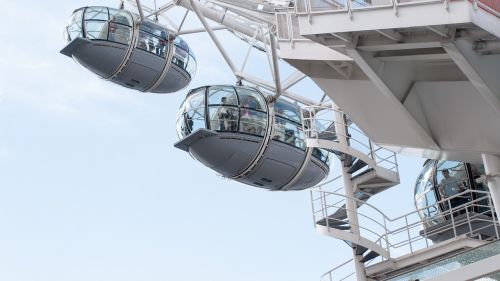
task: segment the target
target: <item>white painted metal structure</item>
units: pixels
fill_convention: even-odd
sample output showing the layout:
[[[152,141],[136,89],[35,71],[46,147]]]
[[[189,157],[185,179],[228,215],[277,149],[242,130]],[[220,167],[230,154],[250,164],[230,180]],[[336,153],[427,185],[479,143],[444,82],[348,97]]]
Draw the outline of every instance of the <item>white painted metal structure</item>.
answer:
[[[500,58],[500,2],[496,0],[300,0],[293,1],[261,0],[172,0],[151,8],[141,4],[140,0],[126,0],[138,9],[141,18],[160,17],[168,21],[180,35],[206,31],[232,71],[237,82],[246,81],[273,93],[275,98],[283,95],[310,107],[303,114],[311,121],[304,128],[308,137],[307,146],[327,149],[337,154],[342,162],[343,187],[333,192],[327,191],[324,184],[312,193],[316,227],[323,234],[344,240],[353,248],[354,258],[324,274],[325,280],[345,280],[354,277],[359,280],[414,280],[396,278],[425,271],[425,266],[432,266],[463,255],[476,255],[486,248],[494,256],[484,256],[476,262],[445,274],[419,277],[421,281],[428,277],[434,280],[473,280],[486,275],[498,281],[500,251],[483,239],[494,240],[499,238],[496,216],[486,218],[469,211],[471,207],[489,208],[491,215],[494,206],[500,206]],[[427,238],[434,233],[421,232],[424,221],[414,212],[395,218],[388,217],[366,202],[372,196],[398,183],[397,162],[394,154],[383,149],[435,159],[443,159],[484,164],[491,193],[485,194],[488,204],[476,200],[447,211],[452,224],[446,230],[454,234],[451,240],[431,246]],[[254,47],[266,52],[272,75],[271,81],[264,81],[244,71],[248,54],[241,69],[237,68],[214,32],[223,29],[231,31]],[[338,107],[288,92],[290,88],[307,76],[312,79]],[[163,14],[176,5],[193,11],[203,25],[200,29],[182,30],[185,17],[178,26]],[[281,81],[277,61],[281,58],[300,71]],[[356,275],[340,276],[337,270],[354,262]],[[315,126],[324,112],[333,126],[323,129]],[[491,234],[486,235],[471,225],[479,221]],[[360,206],[371,209],[371,216],[357,211]],[[449,198],[433,204],[451,204]],[[464,228],[466,234],[458,235]],[[348,119],[339,109],[347,113]]]

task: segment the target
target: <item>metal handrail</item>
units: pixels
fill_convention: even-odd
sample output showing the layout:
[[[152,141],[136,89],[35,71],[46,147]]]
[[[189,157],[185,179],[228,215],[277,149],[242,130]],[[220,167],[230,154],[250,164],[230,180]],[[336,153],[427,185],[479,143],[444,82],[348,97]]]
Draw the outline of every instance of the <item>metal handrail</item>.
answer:
[[[336,135],[346,139],[351,142],[354,141],[356,144],[361,146],[362,150],[367,150],[364,152],[349,145],[350,149],[356,150],[373,160],[376,165],[393,171],[398,172],[397,158],[395,153],[373,143],[366,134],[352,123],[336,120],[333,116],[336,114],[329,114],[331,118],[320,116],[318,116],[317,112],[323,112],[340,113],[343,115],[342,111],[330,107],[317,105],[315,106],[307,106],[301,110],[302,119],[304,120],[303,125],[303,131],[306,137],[312,139],[320,139],[320,133],[324,133]],[[349,131],[365,140],[362,140],[349,134],[342,134],[336,131],[318,128],[317,123],[327,123],[329,128],[333,124],[347,127]],[[339,138],[336,140],[330,140],[340,144]],[[380,155],[385,152],[387,154]],[[389,167],[385,167],[386,164]]]
[[[337,270],[345,266],[346,265],[350,264],[353,260],[353,258],[350,259],[344,262],[325,273],[320,277],[320,280],[324,280],[324,277],[328,276],[329,277],[329,281],[333,281],[332,277],[332,273]],[[355,273],[353,271],[352,273],[340,280],[344,280],[344,279],[349,277]]]
[[[469,225],[468,236],[477,236],[479,230],[494,226],[496,239],[500,239],[497,228],[498,222],[494,215],[494,210],[491,203],[491,197],[489,192],[476,190],[468,190],[437,202],[433,204],[395,218],[390,218],[377,208],[370,204],[353,197],[348,197],[342,194],[325,191],[315,191],[320,193],[323,200],[319,211],[313,209],[313,216],[316,223],[318,218],[326,220],[326,226],[330,227],[331,221],[346,222],[345,218],[341,219],[337,219],[329,216],[339,210],[349,211],[344,206],[345,200],[353,200],[361,203],[374,211],[382,217],[380,222],[374,218],[373,214],[369,215],[358,212],[359,216],[366,218],[374,223],[380,230],[380,232],[373,228],[368,228],[361,225],[361,221],[358,225],[349,224],[354,227],[359,227],[361,237],[363,233],[372,233],[376,238],[371,241],[376,244],[385,245],[390,255],[390,249],[397,249],[409,245],[411,254],[416,250],[422,248],[416,243],[425,240],[425,245],[428,246],[428,237],[445,231],[454,230],[454,237],[458,237],[456,229],[465,225]],[[462,196],[477,194],[477,198],[461,205],[449,208],[445,210],[441,210],[439,214],[432,218],[420,218],[418,213],[435,206],[439,209],[439,205],[448,203],[450,207],[452,199]],[[451,218],[452,224],[435,229],[429,230],[424,226],[431,224],[429,223],[446,217]],[[344,198],[336,201],[333,205],[326,201],[327,196]],[[477,228],[472,228],[470,220],[478,221],[486,224]],[[455,222],[454,215],[464,211],[465,218]],[[487,209],[481,211],[472,213],[469,210],[474,207]],[[403,224],[391,230],[387,225],[398,223]],[[490,220],[480,216],[486,214],[493,214]],[[408,236],[402,240],[402,235]],[[424,232],[423,237],[420,228]]]

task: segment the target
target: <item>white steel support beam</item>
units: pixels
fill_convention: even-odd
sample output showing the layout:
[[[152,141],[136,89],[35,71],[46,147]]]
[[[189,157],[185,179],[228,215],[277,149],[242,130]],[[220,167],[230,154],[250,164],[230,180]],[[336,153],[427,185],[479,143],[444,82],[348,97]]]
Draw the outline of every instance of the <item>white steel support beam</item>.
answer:
[[[403,116],[405,120],[407,127],[417,134],[414,135],[421,139],[425,143],[427,143],[429,149],[439,149],[439,147],[431,137],[428,132],[423,129],[422,127],[408,111],[403,105],[394,95],[391,90],[386,84],[372,68],[360,53],[353,46],[349,46],[351,47],[346,48],[347,55],[351,57],[362,70],[368,77],[375,86],[386,99],[386,102],[390,104],[397,116]]]
[[[137,7],[140,17],[141,22],[145,21],[143,20],[145,19],[143,10],[140,0],[135,0],[136,2]]]
[[[296,71],[285,80],[282,83],[282,90],[285,91],[287,90],[301,81],[308,76],[299,71]]]
[[[186,9],[186,11],[177,29],[177,33],[179,33],[182,28],[187,17],[189,13],[189,10]]]
[[[448,38],[449,37],[448,33],[448,29],[444,27],[434,26],[427,26],[425,27],[435,33],[444,38]]]
[[[500,115],[500,101],[493,92],[492,90],[485,82],[479,74],[474,68],[454,42],[443,42],[441,44],[450,57],[456,64],[469,80],[476,89],[481,95],[493,108]]]
[[[238,77],[236,74],[237,70],[234,64],[226,52],[224,48],[205,19],[205,18],[203,14],[200,10],[198,6],[198,2],[194,0],[189,0],[191,6],[193,10],[208,33],[214,43],[223,57],[226,62],[234,74]]]
[[[147,15],[144,17],[148,18],[154,15],[159,14],[157,15],[161,14],[166,11],[176,6],[175,1],[171,1],[166,4],[165,4],[158,9],[158,10]]]
[[[275,100],[276,99],[282,94],[281,81],[278,62],[279,59],[276,48],[277,48],[276,43],[276,39],[273,33],[269,31],[270,41],[270,45],[272,57],[273,67],[272,71],[275,72],[273,76],[275,81],[274,81],[276,85],[276,92],[274,96]]]
[[[205,28],[198,28],[194,29],[184,30],[177,33],[179,35],[193,34],[198,33],[204,32],[206,31]],[[217,25],[219,26],[214,26],[210,28],[213,30],[213,31],[227,29],[225,26]]]
[[[342,169],[342,176],[344,185],[344,189],[346,197],[346,212],[350,227],[350,232],[355,235],[359,235],[359,226],[357,210],[357,204],[354,199],[354,193],[355,187],[351,179],[351,174],[348,173],[349,167],[345,165],[345,159],[341,161]],[[348,148],[348,140],[347,138],[348,134],[344,120],[344,115],[336,105],[333,105],[334,113],[335,130],[340,144]],[[366,275],[364,267],[360,261],[363,257],[356,254],[356,248],[353,248],[353,253],[356,275],[358,281],[366,281]]]
[[[500,155],[489,155],[483,154],[482,157],[483,162],[490,192],[493,203],[497,215],[500,219]]]
[[[276,92],[275,85],[269,82],[257,77],[244,72],[238,71],[236,71],[235,74],[238,77],[253,84],[260,86],[272,92]]]
[[[252,42],[249,42],[249,44],[248,49],[241,67],[241,72],[243,72],[245,68],[249,58],[250,54],[253,49],[254,48],[253,43],[255,43],[255,39],[258,33],[259,33],[259,29],[258,28],[255,32],[253,37],[252,38]]]
[[[378,33],[392,40],[397,42],[401,42],[403,38],[401,34],[392,30],[387,29],[385,30],[374,30]]]
[[[283,91],[282,95],[307,106],[316,105],[318,103],[301,95],[298,95],[294,93],[287,91]]]
[[[267,27],[267,25],[260,25],[254,21],[246,20],[246,23],[244,18],[229,14],[225,11],[221,10],[215,10],[200,2],[196,1],[197,7],[200,10],[204,17],[235,31],[243,34],[250,37],[254,37],[256,26]],[[176,4],[190,10],[194,10],[191,4],[192,0],[181,0]],[[257,35],[256,39],[262,42],[268,42],[268,39],[267,39],[261,35]]]
[[[329,33],[333,36],[343,41],[348,43],[352,42],[352,36],[348,35],[349,34],[344,35],[335,33]]]

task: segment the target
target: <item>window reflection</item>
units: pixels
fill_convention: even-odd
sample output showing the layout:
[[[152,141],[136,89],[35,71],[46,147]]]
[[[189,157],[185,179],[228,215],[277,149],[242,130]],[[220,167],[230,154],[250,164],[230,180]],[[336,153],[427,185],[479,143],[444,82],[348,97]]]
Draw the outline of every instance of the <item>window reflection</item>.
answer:
[[[191,76],[195,74],[196,68],[196,60],[193,53],[188,46],[186,42],[179,37],[176,37],[175,42],[174,40],[175,50],[174,55],[172,59],[172,63],[187,71]]]
[[[438,185],[438,190],[442,199],[450,197],[464,191],[467,187],[467,174],[463,163],[456,162],[452,161],[440,161],[437,165],[436,177]]]
[[[266,111],[266,106],[265,101],[261,94],[258,93],[253,90],[245,88],[239,88],[238,91],[239,98],[241,103],[241,107],[248,108],[261,111]]]
[[[198,129],[206,127],[205,122],[205,106],[204,97],[205,87],[197,90],[193,93],[188,96],[181,109],[178,119],[178,130],[183,137],[187,136],[194,131]]]
[[[294,106],[291,104],[278,100],[275,104],[275,113],[276,115],[298,123],[301,123],[300,112],[300,110],[298,106]]]
[[[109,24],[109,40],[115,42],[123,44],[128,44],[131,40],[131,28],[127,26],[125,26],[111,22]]]
[[[98,21],[86,21],[85,23],[85,27],[87,38],[93,40],[107,40],[108,24],[108,22]]]
[[[137,48],[141,49],[165,58],[166,56],[168,46],[167,33],[166,29],[158,25],[154,24],[150,22],[143,22],[140,27],[139,36],[137,44]]]
[[[85,11],[85,20],[91,20],[108,21],[108,8],[104,7],[88,7]]]
[[[275,133],[273,139],[286,143],[305,150],[304,134],[302,130],[302,126],[288,120],[284,118],[276,116]]]
[[[124,10],[112,9],[114,8],[109,8],[108,7],[111,20],[111,21],[119,24],[128,26],[132,26],[132,19],[131,14]]]
[[[131,42],[132,24],[132,17],[130,13],[124,10],[109,9],[105,7],[89,7],[78,11],[73,15],[67,28],[68,40],[71,40],[82,35],[82,24],[81,19],[83,14],[85,30],[85,38],[92,40],[107,40],[127,45]],[[111,12],[111,18],[109,15]]]
[[[80,9],[73,14],[69,21],[68,25],[66,29],[67,37],[66,39],[68,42],[78,37],[82,37],[83,35],[82,23],[83,13],[83,9]]]
[[[240,128],[240,132],[256,135],[263,136],[265,135],[267,123],[267,114],[262,112],[252,110],[244,108],[241,109]]]
[[[312,155],[317,158],[323,162],[327,165],[329,165],[329,153],[323,149],[313,148]]]
[[[230,86],[213,86],[209,88],[208,99],[208,105],[232,105],[237,106],[238,104],[238,100],[234,88]]]
[[[218,131],[237,131],[238,119],[239,116],[237,108],[228,106],[209,106],[210,118],[210,129]]]

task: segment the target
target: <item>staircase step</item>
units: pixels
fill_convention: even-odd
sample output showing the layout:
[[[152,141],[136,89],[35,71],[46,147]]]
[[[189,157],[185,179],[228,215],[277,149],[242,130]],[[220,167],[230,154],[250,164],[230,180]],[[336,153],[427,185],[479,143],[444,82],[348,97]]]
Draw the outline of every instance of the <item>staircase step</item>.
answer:
[[[354,173],[367,166],[367,163],[361,160],[362,159],[357,159],[352,165],[347,172],[351,174]]]
[[[357,245],[355,253],[357,254],[355,255],[362,255],[369,249],[360,245]]]
[[[375,258],[379,256],[380,256],[380,254],[374,251],[371,251],[369,252],[362,258],[360,262],[364,263],[374,259]]]
[[[321,139],[326,140],[333,141],[337,140],[337,135],[335,131],[335,123],[332,123],[329,127],[322,132],[318,134],[318,138]]]
[[[350,224],[348,223],[350,222],[341,220],[334,218],[328,218],[328,226],[331,227],[344,226]],[[326,219],[322,219],[318,221],[317,220],[316,224],[323,225],[323,226],[327,226]]]

